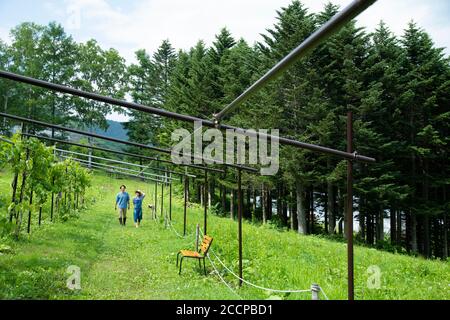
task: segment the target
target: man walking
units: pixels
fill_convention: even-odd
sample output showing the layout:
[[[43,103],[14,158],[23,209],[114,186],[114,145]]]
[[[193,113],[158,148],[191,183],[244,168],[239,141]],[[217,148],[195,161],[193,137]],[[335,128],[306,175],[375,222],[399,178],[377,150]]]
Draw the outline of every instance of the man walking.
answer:
[[[127,186],[123,185],[120,188],[120,192],[117,194],[116,199],[115,209],[116,211],[118,207],[119,209],[119,221],[121,225],[125,226],[126,224],[126,217],[127,209],[130,209],[130,197],[128,193],[126,191],[126,187]]]

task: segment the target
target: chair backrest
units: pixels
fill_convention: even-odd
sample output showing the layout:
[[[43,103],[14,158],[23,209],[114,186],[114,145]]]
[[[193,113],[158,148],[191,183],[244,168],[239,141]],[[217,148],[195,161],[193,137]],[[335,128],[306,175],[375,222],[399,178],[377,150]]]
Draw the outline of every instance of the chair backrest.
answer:
[[[203,239],[200,249],[200,251],[204,254],[202,255],[206,255],[210,247],[213,240],[213,238],[207,235],[204,235]]]

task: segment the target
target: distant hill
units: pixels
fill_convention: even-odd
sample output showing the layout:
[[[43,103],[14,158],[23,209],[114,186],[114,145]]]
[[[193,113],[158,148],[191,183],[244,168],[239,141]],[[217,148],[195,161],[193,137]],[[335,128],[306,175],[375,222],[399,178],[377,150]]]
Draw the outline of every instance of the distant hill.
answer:
[[[111,120],[107,120],[108,125],[108,129],[106,131],[99,128],[95,128],[92,132],[101,135],[106,136],[117,139],[124,140],[128,141],[127,130],[123,127],[123,123]],[[124,146],[120,144],[104,140],[99,139],[95,139],[95,145],[112,149],[119,150],[123,150]],[[72,141],[77,142],[86,137],[74,133],[70,133],[69,136]]]
[[[94,129],[94,133],[102,135],[105,135],[114,138],[124,140],[128,140],[127,132],[128,131],[124,128],[123,123],[111,120],[107,120],[108,125],[108,129],[105,131],[99,128]]]

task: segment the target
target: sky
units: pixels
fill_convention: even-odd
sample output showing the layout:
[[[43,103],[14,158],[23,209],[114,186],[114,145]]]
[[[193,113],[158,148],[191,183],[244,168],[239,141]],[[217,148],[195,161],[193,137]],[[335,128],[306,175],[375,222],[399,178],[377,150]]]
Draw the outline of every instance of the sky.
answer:
[[[103,48],[116,48],[130,63],[135,61],[134,52],[139,49],[145,49],[149,52],[154,52],[164,39],[168,39],[176,49],[188,49],[201,39],[209,45],[222,27],[227,27],[235,38],[243,38],[251,43],[261,40],[261,35],[276,22],[276,11],[288,5],[293,0],[127,0],[13,0],[0,0],[0,39],[9,42],[9,29],[23,22],[32,22],[43,24],[55,21],[63,25],[67,33],[71,34],[76,41],[83,42],[95,38]],[[378,0],[375,4],[357,18],[358,25],[366,27],[368,31],[373,31],[381,19],[398,35],[402,34],[409,21],[413,20],[430,34],[437,46],[447,48],[445,53],[450,54],[450,0]],[[331,2],[345,8],[352,0],[301,0],[313,12],[321,11],[325,3]],[[110,119],[121,120],[127,119],[113,114]]]

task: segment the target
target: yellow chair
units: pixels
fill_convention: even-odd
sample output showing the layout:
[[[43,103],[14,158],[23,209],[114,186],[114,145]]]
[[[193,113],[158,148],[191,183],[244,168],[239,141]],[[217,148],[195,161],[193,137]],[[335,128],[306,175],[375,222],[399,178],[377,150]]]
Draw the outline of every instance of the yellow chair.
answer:
[[[210,247],[213,240],[213,238],[207,235],[206,234],[203,238],[202,244],[201,245],[199,251],[181,250],[178,252],[177,257],[177,265],[178,267],[179,256],[181,255],[180,265],[179,270],[179,274],[181,274],[182,266],[183,259],[186,257],[187,258],[198,259],[200,268],[202,259],[203,261],[204,272],[206,276],[206,272],[205,259],[206,257]]]

